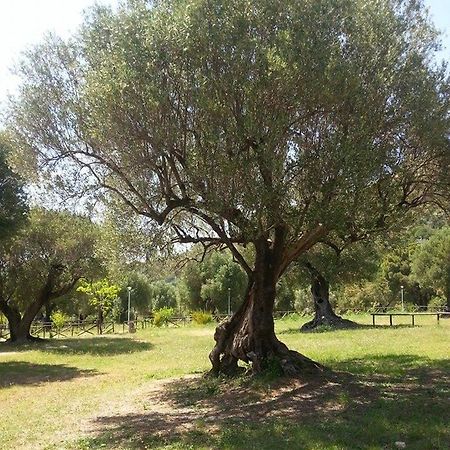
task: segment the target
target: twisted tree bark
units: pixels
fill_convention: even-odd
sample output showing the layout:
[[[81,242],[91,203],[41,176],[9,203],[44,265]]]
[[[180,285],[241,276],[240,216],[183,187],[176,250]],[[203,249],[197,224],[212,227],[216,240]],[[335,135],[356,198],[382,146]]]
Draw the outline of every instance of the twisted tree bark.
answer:
[[[56,264],[50,268],[45,285],[43,286],[38,295],[28,306],[22,315],[17,307],[7,302],[4,298],[0,297],[0,310],[6,317],[8,321],[10,332],[10,342],[23,343],[40,339],[31,335],[30,329],[33,321],[43,306],[47,305],[50,300],[58,298],[71,290],[80,277],[73,278],[72,281],[56,289],[58,278],[64,271],[64,266]]]
[[[316,372],[322,369],[322,366],[296,351],[289,350],[286,345],[277,339],[274,328],[273,311],[276,292],[276,284],[279,278],[281,265],[276,263],[272,247],[264,239],[255,244],[256,252],[255,270],[250,278],[245,298],[240,308],[230,319],[219,325],[216,329],[214,337],[216,344],[209,356],[212,364],[211,374],[224,374],[231,375],[238,371],[238,361],[241,360],[247,363],[251,363],[253,373],[259,373],[270,367],[277,366],[284,375],[291,376],[302,375],[309,372]]]

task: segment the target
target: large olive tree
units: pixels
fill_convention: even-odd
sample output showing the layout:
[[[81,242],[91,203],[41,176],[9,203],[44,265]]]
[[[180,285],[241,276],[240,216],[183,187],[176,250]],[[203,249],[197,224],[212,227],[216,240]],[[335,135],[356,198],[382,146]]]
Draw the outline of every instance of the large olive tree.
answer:
[[[235,371],[238,360],[252,363],[255,371],[263,370],[268,360],[277,360],[286,374],[294,374],[315,366],[311,360],[289,349],[275,337],[273,316],[276,282],[297,258],[326,236],[366,234],[400,220],[410,208],[428,201],[440,201],[447,186],[444,170],[449,154],[449,87],[444,68],[433,67],[431,58],[436,47],[436,35],[419,0],[287,0],[282,2],[229,0],[170,0],[162,2],[133,1],[116,12],[98,7],[87,18],[81,33],[67,43],[53,37],[29,53],[21,67],[23,82],[19,97],[11,104],[9,125],[19,148],[34,155],[73,189],[91,188],[116,195],[135,212],[169,228],[179,242],[227,246],[249,277],[245,298],[231,319],[216,329],[216,345],[210,355],[214,373]],[[255,257],[250,262],[240,250],[240,245],[253,245]]]

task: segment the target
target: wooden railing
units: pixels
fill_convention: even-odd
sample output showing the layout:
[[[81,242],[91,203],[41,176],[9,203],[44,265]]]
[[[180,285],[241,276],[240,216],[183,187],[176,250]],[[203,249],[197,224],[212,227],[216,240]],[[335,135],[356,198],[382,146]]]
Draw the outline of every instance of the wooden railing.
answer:
[[[83,321],[81,322],[69,322],[60,327],[56,327],[52,322],[34,322],[31,327],[31,334],[37,337],[48,338],[63,337],[61,338],[86,335],[94,335],[114,333],[116,324],[111,321],[106,321],[100,324],[96,321]]]

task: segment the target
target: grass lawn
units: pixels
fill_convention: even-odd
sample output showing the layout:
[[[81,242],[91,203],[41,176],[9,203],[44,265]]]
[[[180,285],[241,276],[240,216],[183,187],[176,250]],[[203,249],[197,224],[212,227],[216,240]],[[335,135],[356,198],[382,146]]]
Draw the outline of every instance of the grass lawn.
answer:
[[[441,320],[438,326],[434,317],[418,317],[414,328],[406,325],[409,319],[394,318],[400,326],[373,328],[369,326],[351,330],[299,333],[298,329],[304,319],[288,318],[276,322],[278,336],[289,346],[333,369],[317,379],[288,381],[267,377],[251,381],[245,378],[226,380],[203,378],[202,374],[209,369],[208,353],[213,345],[213,326],[188,326],[140,330],[134,335],[109,335],[101,337],[56,339],[22,348],[0,343],[0,449],[95,449],[99,448],[134,449],[395,449],[398,441],[404,442],[407,449],[450,449],[449,356],[450,320]],[[349,317],[367,326],[371,320],[370,316]]]

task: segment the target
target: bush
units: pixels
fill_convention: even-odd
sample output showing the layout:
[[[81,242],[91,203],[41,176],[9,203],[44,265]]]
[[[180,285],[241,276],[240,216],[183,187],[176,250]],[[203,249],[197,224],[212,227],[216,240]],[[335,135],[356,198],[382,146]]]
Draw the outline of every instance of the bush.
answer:
[[[175,312],[173,308],[164,307],[154,312],[153,320],[153,324],[158,327],[160,327],[164,325],[168,325],[172,320],[175,314]]]
[[[368,311],[380,305],[386,305],[390,303],[392,295],[387,284],[383,279],[382,281],[368,282],[359,285],[357,283],[344,286],[337,299],[337,306],[336,310],[342,313],[349,311]]]
[[[192,311],[191,313],[192,321],[196,323],[197,324],[202,325],[210,323],[214,321],[212,314],[209,312],[199,310],[197,311]]]
[[[445,311],[447,303],[445,299],[441,297],[437,296],[436,296],[432,298],[428,304],[427,309],[432,312],[437,311]]]
[[[56,328],[59,329],[63,327],[70,319],[70,317],[64,313],[58,310],[55,311],[51,313],[51,320]]]
[[[404,311],[407,312],[416,312],[420,311],[420,307],[417,305],[413,303],[409,302],[404,302]],[[397,309],[401,310],[401,303],[397,303],[396,306]]]

